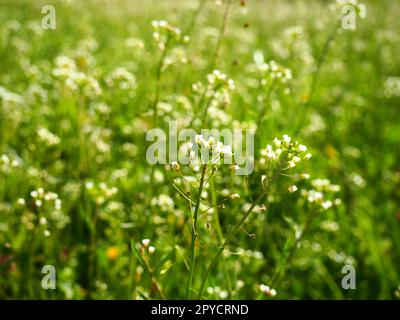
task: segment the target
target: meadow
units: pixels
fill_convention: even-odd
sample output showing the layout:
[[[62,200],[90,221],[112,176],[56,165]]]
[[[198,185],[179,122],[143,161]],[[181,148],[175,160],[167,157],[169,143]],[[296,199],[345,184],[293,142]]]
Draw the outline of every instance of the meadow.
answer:
[[[0,5],[0,299],[400,299],[400,26],[398,1],[246,0],[85,0],[1,0]],[[149,133],[157,129],[168,134],[171,123],[197,133],[193,140],[178,144],[179,151],[189,163],[169,159],[161,165],[149,162]],[[235,130],[254,133],[254,150],[247,159],[255,167],[247,174],[237,174],[242,164],[223,161],[235,155],[235,149],[217,136],[200,135],[201,129]],[[46,4],[54,7],[56,28],[47,28],[51,11],[41,11]],[[351,288],[343,286],[345,270],[355,271]],[[196,148],[205,148],[211,159],[202,162]],[[352,15],[344,16],[342,9],[350,4]]]

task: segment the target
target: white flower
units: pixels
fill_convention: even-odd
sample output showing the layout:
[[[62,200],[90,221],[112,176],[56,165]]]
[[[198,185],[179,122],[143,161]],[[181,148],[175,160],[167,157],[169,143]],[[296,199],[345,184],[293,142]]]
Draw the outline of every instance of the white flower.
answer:
[[[266,295],[270,297],[272,297],[276,296],[277,293],[275,289],[269,287],[269,286],[263,284],[262,283],[259,287],[262,292]]]
[[[149,246],[149,248],[148,249],[150,254],[153,254],[155,252],[156,248],[153,246]]]
[[[303,152],[307,151],[307,147],[301,144],[298,146],[298,150],[301,152]]]
[[[172,161],[171,164],[172,168],[176,170],[177,171],[181,170],[180,169],[180,167],[177,161]]]
[[[201,145],[203,144],[204,139],[202,135],[195,135],[195,136],[194,140],[196,144]]]
[[[310,175],[306,173],[302,173],[301,175],[300,173],[300,178],[306,180],[310,178]]]
[[[286,143],[290,143],[291,139],[288,135],[283,135],[283,141]]]
[[[320,205],[325,209],[330,209],[328,208],[332,207],[333,204],[332,201],[328,200],[326,201],[325,201]]]
[[[142,239],[142,244],[147,247],[149,244],[151,240],[146,238],[147,239]]]
[[[296,185],[293,185],[289,187],[288,190],[290,193],[293,193],[297,191],[298,189]]]

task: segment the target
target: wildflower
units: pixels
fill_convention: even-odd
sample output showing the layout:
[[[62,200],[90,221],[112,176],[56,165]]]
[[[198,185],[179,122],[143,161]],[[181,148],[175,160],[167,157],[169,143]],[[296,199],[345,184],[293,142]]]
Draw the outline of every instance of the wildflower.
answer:
[[[264,284],[260,284],[260,286],[259,287],[261,292],[270,297],[272,297],[276,296],[277,293],[275,289],[271,288],[268,286]]]
[[[151,240],[146,238],[147,239],[142,239],[142,241],[141,241],[144,246],[147,247],[149,246]]]
[[[296,185],[293,185],[289,187],[288,190],[290,193],[293,193],[297,191],[298,189]]]
[[[125,68],[121,67],[117,67],[111,74],[107,76],[105,80],[108,86],[112,88],[117,88],[123,91],[125,91],[129,93],[133,93],[137,86],[135,75]]]
[[[151,204],[154,206],[156,206],[160,207],[161,210],[165,212],[172,211],[174,208],[174,202],[172,198],[165,194],[162,194],[157,197],[155,197],[151,200]]]
[[[280,163],[283,159],[285,164],[281,164],[287,166],[287,168],[293,168],[300,162],[302,158],[306,160],[311,157],[311,153],[304,154],[307,149],[304,145],[302,145],[297,142],[293,142],[291,138],[287,135],[283,135],[282,139],[274,138],[272,145],[268,145],[260,151],[261,157],[260,164],[271,163]],[[283,154],[286,156],[283,158]]]
[[[156,250],[157,249],[153,246],[149,246],[148,250],[150,254],[153,254]]]
[[[300,178],[306,180],[310,178],[310,175],[306,173],[302,173],[301,175],[300,173]]]
[[[287,86],[287,84],[292,78],[292,74],[291,70],[280,65],[276,61],[272,60],[268,62],[269,63],[264,62],[264,57],[261,51],[256,51],[254,54],[254,59],[256,63],[256,66],[261,75],[261,84],[265,87],[270,87],[273,85],[281,85],[288,94],[290,91]]]
[[[171,25],[165,20],[158,21],[154,20],[151,23],[153,30],[153,38],[157,43],[161,51],[165,50],[167,45],[170,41],[174,41],[177,44],[185,44],[189,42],[190,38],[188,35],[182,35],[182,31],[178,28]]]
[[[309,160],[312,156],[312,154],[311,153],[307,153],[304,157],[304,160]]]
[[[307,190],[301,190],[301,195],[306,198],[308,202],[312,204],[317,208],[323,210],[327,210],[334,206],[338,206],[341,204],[341,200],[337,198],[333,198],[333,196],[340,191],[340,186],[331,183],[329,179],[315,179],[311,181],[313,189]]]
[[[106,257],[107,255],[108,260],[112,261],[116,259],[118,257],[119,253],[119,249],[116,247],[109,247],[106,252]]]
[[[232,193],[234,194],[231,194],[230,198],[233,200],[241,198],[239,197],[241,196],[237,193]]]
[[[357,2],[359,1],[357,0],[336,0],[335,4],[330,7],[333,9],[335,9],[340,12],[341,16],[343,13],[342,9],[348,6],[352,6],[355,10],[355,11],[359,18],[364,19],[366,18],[367,10],[365,4]]]
[[[180,169],[180,167],[177,161],[173,161],[172,163],[171,161],[171,165],[174,170],[179,171]]]
[[[385,81],[384,86],[384,92],[385,96],[389,98],[394,97],[399,97],[400,95],[400,77],[390,77]]]
[[[38,133],[40,139],[49,146],[53,146],[59,144],[60,142],[60,138],[45,128],[39,128]]]

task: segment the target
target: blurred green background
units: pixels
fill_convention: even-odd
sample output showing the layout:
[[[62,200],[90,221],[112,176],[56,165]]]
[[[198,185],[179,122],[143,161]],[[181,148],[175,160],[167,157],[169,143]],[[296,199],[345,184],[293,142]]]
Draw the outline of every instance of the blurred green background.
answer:
[[[190,36],[189,44],[169,49],[160,83],[159,127],[168,128],[167,121],[175,119],[183,123],[195,113],[196,98],[191,85],[204,81],[213,68],[219,69],[235,81],[236,88],[228,105],[212,111],[209,126],[217,128],[251,127],[258,121],[260,106],[259,75],[254,68],[255,52],[292,70],[289,95],[278,89],[272,92],[263,124],[258,131],[258,143],[264,146],[277,136],[288,134],[307,146],[313,155],[304,170],[314,178],[326,178],[340,186],[341,205],[317,216],[289,263],[283,259],[288,245],[310,213],[300,194],[286,195],[287,181],[278,186],[267,213],[255,213],[232,243],[223,259],[210,275],[205,298],[260,299],[260,283],[269,284],[277,270],[287,263],[276,287],[278,299],[394,299],[400,297],[400,40],[399,1],[366,1],[367,15],[365,19],[357,19],[356,30],[335,29],[338,17],[327,1],[231,1],[228,10],[228,1],[127,1],[53,1],[1,0],[0,8],[0,299],[126,299],[159,298],[158,284],[170,299],[183,298],[187,271],[186,263],[190,234],[187,203],[171,185],[177,174],[160,165],[152,169],[146,160],[146,132],[154,126],[151,108],[157,84],[156,72],[161,53],[152,37],[151,20],[166,20]],[[223,234],[240,218],[243,205],[251,200],[244,194],[243,179],[227,176],[216,180],[217,191],[239,192],[241,200],[231,201],[219,213]],[[216,249],[211,215],[200,222],[199,275],[204,272]],[[142,239],[150,239],[155,253],[144,253],[154,274],[149,274],[131,251],[131,242],[139,244]],[[72,63],[84,76],[75,90],[56,75],[54,70]],[[41,288],[42,265],[54,265],[57,271],[57,290],[45,290]],[[344,264],[354,264],[357,274],[357,289],[343,291],[341,270]],[[56,8],[56,30],[44,30],[41,26],[43,5],[49,4]],[[123,68],[124,87],[114,85],[118,78],[113,72],[116,68]],[[37,205],[34,191],[41,193],[41,187],[47,195],[42,205]],[[222,25],[225,29],[218,57],[213,65]],[[220,197],[218,192],[211,190],[209,197]],[[198,287],[201,281],[198,277],[193,283]],[[251,184],[255,194],[260,187]]]

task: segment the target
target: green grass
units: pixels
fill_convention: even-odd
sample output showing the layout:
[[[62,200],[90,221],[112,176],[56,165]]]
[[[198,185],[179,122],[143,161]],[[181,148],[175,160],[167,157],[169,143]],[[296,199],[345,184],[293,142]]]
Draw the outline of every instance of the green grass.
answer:
[[[94,1],[51,1],[56,9],[57,29],[43,31],[41,7],[49,1],[3,0],[0,4],[0,184],[0,299],[7,299],[180,299],[201,297],[205,299],[270,299],[258,289],[261,283],[276,289],[278,299],[394,299],[400,296],[400,65],[399,3],[395,1],[365,1],[368,10],[366,19],[357,19],[356,30],[342,30],[329,1],[252,1],[226,0],[219,6],[212,0]],[[194,128],[249,128],[259,124],[256,134],[256,164],[254,173],[247,178],[229,172],[211,179],[203,198],[199,196],[200,174],[197,187],[186,193],[183,186],[174,187],[174,179],[193,174],[183,164],[178,172],[164,165],[151,166],[146,159],[146,133],[155,126],[167,130],[170,120],[176,120],[180,126]],[[259,150],[285,133],[306,146],[313,156],[289,174],[306,172],[312,177],[302,182],[279,174],[279,168],[264,167],[260,162]],[[228,104],[207,105],[207,97],[193,91],[192,84],[205,83],[213,69],[219,69],[236,83]],[[311,180],[325,177],[340,188],[341,205],[320,211],[302,196],[301,190],[311,188]],[[190,36],[188,44],[170,42],[164,57],[152,35],[152,20],[166,20]],[[254,62],[262,54],[266,63],[272,59],[293,72],[288,84],[260,87],[261,76]],[[83,74],[83,82],[74,90],[61,78],[54,74],[59,56],[67,56]],[[355,290],[342,290],[342,266],[352,263],[356,268],[357,286]],[[44,290],[41,285],[43,265],[53,265],[57,272],[57,290]],[[120,66],[133,76],[126,91],[111,83],[110,76]],[[40,188],[54,193],[63,205],[57,210],[57,200],[49,199],[39,206],[31,192]],[[290,39],[287,29],[296,26],[303,28],[298,39]],[[388,92],[387,80],[393,76],[398,87]],[[241,225],[247,209],[257,199],[257,205]],[[151,254],[141,240],[148,238],[155,251]],[[239,193],[240,199],[227,199],[223,194]],[[266,174],[270,180],[263,190],[260,180]],[[296,193],[286,192],[293,183],[300,188]],[[95,89],[96,80],[102,91],[98,95],[88,91]],[[198,214],[196,228],[192,229],[192,214]],[[215,209],[206,211],[205,202]]]

